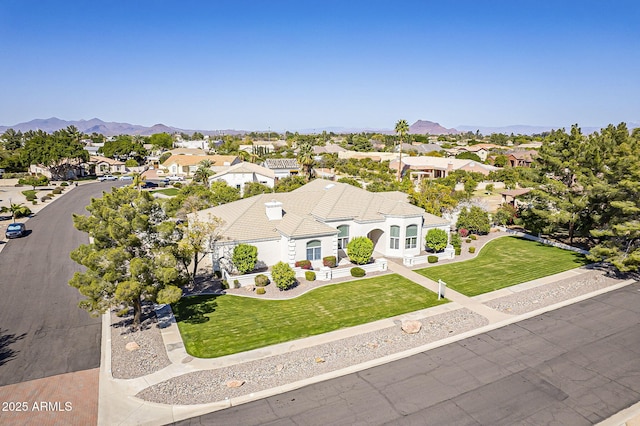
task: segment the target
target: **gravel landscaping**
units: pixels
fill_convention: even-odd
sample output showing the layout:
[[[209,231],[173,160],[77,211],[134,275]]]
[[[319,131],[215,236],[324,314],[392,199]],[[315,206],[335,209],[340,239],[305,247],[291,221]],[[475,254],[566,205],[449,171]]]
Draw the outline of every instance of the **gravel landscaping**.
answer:
[[[612,277],[607,277],[603,272],[594,270],[585,273],[575,278],[569,278],[550,284],[545,285],[543,290],[540,288],[535,288],[499,298],[486,302],[485,305],[496,310],[510,314],[523,314],[544,307],[548,306],[585,294],[611,286],[622,281]]]
[[[111,366],[112,374],[115,379],[131,379],[141,377],[155,372],[170,365],[170,361],[168,357],[154,311],[150,305],[144,308],[143,320],[140,329],[136,331],[131,328],[132,318],[131,312],[126,317],[118,317],[115,310],[111,312]],[[126,345],[134,341],[140,348],[134,350],[127,350]]]
[[[218,369],[195,372],[176,377],[143,390],[135,396],[155,403],[188,405],[214,402],[279,386],[344,368],[422,345],[480,327],[488,323],[485,318],[467,309],[463,308],[455,311],[440,314],[423,319],[421,332],[414,334],[407,334],[402,331],[399,324],[393,327],[348,338],[260,360]],[[244,382],[240,387],[228,387],[227,383],[233,380]]]

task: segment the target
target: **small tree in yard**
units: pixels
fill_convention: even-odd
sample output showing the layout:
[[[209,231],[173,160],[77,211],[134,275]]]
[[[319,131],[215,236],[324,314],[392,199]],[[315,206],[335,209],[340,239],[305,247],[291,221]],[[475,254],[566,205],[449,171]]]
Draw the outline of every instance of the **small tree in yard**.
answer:
[[[370,261],[373,251],[374,246],[372,241],[366,237],[355,237],[348,243],[347,248],[348,255],[352,263],[360,265],[366,264]]]
[[[435,252],[438,252],[446,248],[448,241],[448,233],[441,229],[436,228],[428,231],[425,237],[426,246]]]
[[[240,274],[244,274],[253,270],[254,269],[258,259],[257,260],[258,252],[257,247],[247,244],[240,244],[235,246],[233,251],[232,260],[233,263]]]
[[[287,263],[279,262],[273,266],[271,272],[272,277],[277,287],[281,290],[286,290],[292,286],[296,282],[295,273],[291,267]]]
[[[456,225],[458,229],[464,228],[473,233],[480,234],[487,234],[490,230],[490,222],[488,213],[478,206],[473,206],[470,208],[463,208],[461,211]]]
[[[215,242],[221,238],[220,233],[220,229],[223,224],[222,220],[214,216],[209,216],[205,221],[196,217],[189,221],[189,223],[181,227],[183,232],[182,237],[178,244],[179,259],[183,264],[185,271],[188,273],[191,283],[194,284],[198,266],[205,256],[210,253]],[[189,263],[193,263],[193,270],[189,274]]]

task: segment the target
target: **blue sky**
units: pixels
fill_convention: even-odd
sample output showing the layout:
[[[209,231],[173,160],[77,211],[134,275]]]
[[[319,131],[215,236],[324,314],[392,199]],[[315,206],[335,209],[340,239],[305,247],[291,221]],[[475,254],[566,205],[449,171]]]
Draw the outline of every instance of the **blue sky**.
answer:
[[[640,122],[640,3],[635,1],[333,1],[239,1],[64,1],[0,0],[0,125],[56,116],[68,120],[97,118],[147,125],[159,123],[190,129],[312,129],[330,126],[392,128],[397,119],[438,121],[444,126],[473,125],[496,126],[515,124],[566,126],[576,123],[586,127],[622,122]]]

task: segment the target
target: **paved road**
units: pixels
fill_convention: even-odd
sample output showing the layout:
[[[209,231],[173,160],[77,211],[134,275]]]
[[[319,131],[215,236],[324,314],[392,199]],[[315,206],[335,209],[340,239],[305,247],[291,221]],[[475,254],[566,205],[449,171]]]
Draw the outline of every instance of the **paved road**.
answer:
[[[177,424],[256,425],[376,425],[380,424],[433,425],[451,424],[462,425],[538,425],[543,424],[590,425],[603,420],[640,400],[640,285],[636,283],[619,290],[449,345],[395,362],[272,397],[184,421]]]
[[[81,297],[77,290],[66,283],[80,267],[69,258],[70,251],[89,240],[87,236],[73,228],[72,213],[87,213],[84,207],[90,203],[91,197],[96,197],[118,183],[96,183],[78,186],[48,206],[26,223],[32,234],[23,238],[9,241],[0,254],[0,386],[71,372],[99,367],[100,357],[100,319],[91,317],[76,306]]]

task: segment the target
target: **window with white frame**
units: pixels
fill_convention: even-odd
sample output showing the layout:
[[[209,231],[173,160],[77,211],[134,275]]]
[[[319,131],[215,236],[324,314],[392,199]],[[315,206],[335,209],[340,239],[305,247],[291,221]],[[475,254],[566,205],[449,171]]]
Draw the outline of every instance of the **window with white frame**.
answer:
[[[349,225],[342,225],[337,227],[339,231],[338,238],[338,249],[346,249],[349,241]]]
[[[406,229],[405,248],[407,249],[416,248],[417,246],[417,225],[409,225]]]
[[[393,249],[399,249],[400,231],[400,227],[394,225],[390,227],[390,248]]]
[[[321,258],[321,242],[318,240],[312,240],[307,243],[306,248],[307,260],[313,261],[314,260],[320,260]]]

